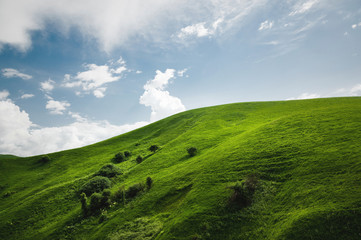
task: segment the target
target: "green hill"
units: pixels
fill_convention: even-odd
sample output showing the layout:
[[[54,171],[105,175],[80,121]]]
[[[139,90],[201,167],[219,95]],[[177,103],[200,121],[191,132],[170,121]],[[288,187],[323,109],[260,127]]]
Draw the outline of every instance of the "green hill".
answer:
[[[213,239],[357,239],[361,239],[361,97],[272,102],[239,103],[198,109],[181,113],[136,130],[87,147],[49,154],[49,159],[43,159],[39,156],[26,158],[0,156],[0,239]],[[130,151],[132,156],[117,164],[123,174],[111,178],[111,205],[98,214],[95,208],[85,217],[82,212],[80,201],[80,189],[105,165],[111,163],[116,153]],[[151,177],[153,183],[150,189],[145,189],[133,197],[129,189],[136,183],[145,183],[147,177]],[[187,152],[188,147],[197,147],[197,155],[190,157]],[[156,145],[160,148],[154,153],[148,150],[151,145]],[[136,157],[142,155],[143,161],[137,164]]]

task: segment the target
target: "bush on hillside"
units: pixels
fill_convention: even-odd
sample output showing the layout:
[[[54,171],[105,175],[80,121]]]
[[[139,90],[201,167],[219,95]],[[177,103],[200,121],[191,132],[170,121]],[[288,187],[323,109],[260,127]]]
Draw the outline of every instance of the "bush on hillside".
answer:
[[[195,156],[197,152],[197,148],[193,147],[191,147],[187,149],[187,151],[190,157],[191,157]]]
[[[38,163],[44,164],[50,162],[50,157],[47,155],[43,155],[38,161]]]
[[[138,164],[142,162],[143,161],[143,157],[139,155],[136,159],[136,161]]]
[[[86,196],[89,196],[96,192],[100,192],[103,191],[103,190],[111,187],[111,183],[109,179],[109,178],[101,176],[95,176],[95,177],[91,179],[80,188],[80,192],[82,192],[86,194]]]
[[[129,158],[131,155],[132,154],[128,151],[124,151],[124,154],[125,158]]]
[[[147,177],[146,181],[147,189],[149,190],[152,186],[153,181],[151,177]]]
[[[120,163],[126,160],[124,154],[120,152],[116,154],[115,155],[112,160],[112,161],[116,163]]]
[[[254,175],[250,175],[245,178],[245,180],[238,182],[232,186],[228,187],[233,190],[233,192],[229,200],[229,203],[240,207],[244,207],[249,206],[252,202],[252,198],[255,191],[257,187],[258,182],[258,178]]]
[[[138,183],[136,184],[135,184],[129,187],[125,192],[125,196],[127,199],[132,198],[133,198],[139,194],[140,192],[144,191],[145,187],[143,183]]]
[[[93,193],[90,198],[90,201],[89,208],[92,213],[97,213],[101,207],[102,199],[102,195],[99,193]]]
[[[151,145],[149,149],[151,152],[155,152],[160,148],[156,145]]]
[[[85,193],[81,193],[80,198],[82,211],[84,216],[87,216],[88,212],[87,202],[87,198]]]
[[[122,174],[120,168],[118,167],[113,164],[108,164],[104,166],[96,173],[95,172],[95,176],[102,176],[110,178],[115,177],[117,175],[118,175]]]
[[[125,204],[125,192],[124,187],[119,188],[117,191],[116,191],[112,197],[112,201],[117,202],[123,202],[121,203]]]

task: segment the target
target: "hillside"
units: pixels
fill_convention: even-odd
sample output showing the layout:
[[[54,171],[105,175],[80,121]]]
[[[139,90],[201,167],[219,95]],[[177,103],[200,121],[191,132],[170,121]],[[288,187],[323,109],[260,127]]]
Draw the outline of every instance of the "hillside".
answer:
[[[361,239],[361,97],[271,102],[238,103],[192,110],[178,114],[136,130],[87,147],[49,154],[49,160],[41,161],[41,156],[22,158],[11,156],[0,156],[0,239],[219,239]],[[151,177],[153,183],[151,187],[124,201],[114,201],[103,213],[83,215],[80,202],[80,188],[92,179],[101,167],[112,162],[112,158],[119,152],[129,151],[132,155],[123,162],[114,164],[121,169],[122,174],[111,178],[111,198],[116,200],[114,196],[119,189],[126,189]],[[254,193],[246,193],[250,200],[246,205],[232,200],[237,182],[253,178],[256,183]],[[189,156],[186,149],[194,146],[198,150],[195,156]],[[154,154],[148,149],[152,144],[160,147]],[[136,157],[143,156],[143,161],[137,164]]]

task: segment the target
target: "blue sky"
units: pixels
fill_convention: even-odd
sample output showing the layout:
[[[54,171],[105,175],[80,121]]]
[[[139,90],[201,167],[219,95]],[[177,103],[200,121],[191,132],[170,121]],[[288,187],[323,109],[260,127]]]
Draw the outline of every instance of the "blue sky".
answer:
[[[181,111],[207,106],[236,102],[282,100],[361,95],[361,2],[357,0],[292,0],[282,1],[260,0],[201,0],[197,1],[181,0],[168,1],[164,0],[143,1],[139,0],[90,0],[84,1],[0,0],[0,154],[8,153],[23,156],[47,153],[87,145],[145,125]]]

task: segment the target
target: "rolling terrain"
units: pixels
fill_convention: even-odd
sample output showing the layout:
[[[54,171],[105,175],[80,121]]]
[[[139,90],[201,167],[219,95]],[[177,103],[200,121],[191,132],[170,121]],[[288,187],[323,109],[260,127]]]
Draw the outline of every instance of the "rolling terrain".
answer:
[[[288,101],[239,103],[196,109],[180,113],[131,132],[86,147],[48,154],[49,159],[42,161],[42,155],[24,158],[7,155],[0,155],[0,239],[202,239],[271,239],[279,240],[294,239],[361,239],[361,97]],[[122,173],[110,178],[111,204],[100,212],[84,215],[80,201],[81,188],[104,166],[111,163],[118,167]],[[251,178],[255,179],[255,187],[251,193],[244,193],[249,200],[246,205],[233,200],[236,184]],[[124,190],[138,183],[145,183],[148,176],[153,180],[152,185],[132,197],[120,200],[115,197],[120,188]],[[128,151],[132,154],[119,164],[111,161],[117,153]],[[189,156],[186,150],[191,147],[197,148],[196,156]],[[156,145],[160,148],[154,152],[148,150],[151,145]],[[143,161],[136,162],[137,156],[142,156]],[[89,195],[86,203],[91,204]]]

